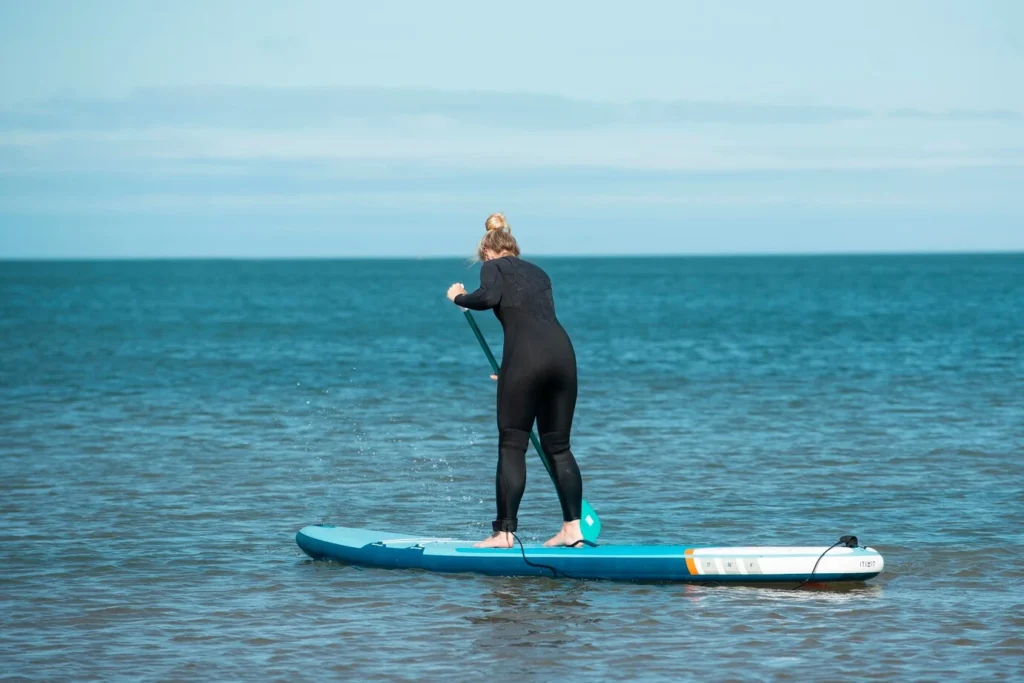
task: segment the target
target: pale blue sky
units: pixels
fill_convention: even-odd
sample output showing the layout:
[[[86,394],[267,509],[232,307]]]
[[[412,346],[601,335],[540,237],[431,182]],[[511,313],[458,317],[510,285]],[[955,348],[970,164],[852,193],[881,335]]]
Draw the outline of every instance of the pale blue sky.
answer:
[[[1024,250],[1024,4],[965,2],[763,2],[518,3],[500,7],[479,3],[407,3],[373,7],[337,2],[41,2],[0,4],[0,257],[464,255],[470,253],[489,211],[504,210],[527,253],[735,253]]]

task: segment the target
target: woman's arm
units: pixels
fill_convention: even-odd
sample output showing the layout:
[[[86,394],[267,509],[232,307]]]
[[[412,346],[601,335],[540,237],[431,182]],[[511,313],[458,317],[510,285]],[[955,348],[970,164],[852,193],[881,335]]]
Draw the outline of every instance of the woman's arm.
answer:
[[[485,261],[480,270],[481,286],[473,292],[466,294],[460,294],[453,299],[454,303],[464,308],[476,310],[485,310],[497,307],[501,300],[502,282],[500,270],[494,261]]]

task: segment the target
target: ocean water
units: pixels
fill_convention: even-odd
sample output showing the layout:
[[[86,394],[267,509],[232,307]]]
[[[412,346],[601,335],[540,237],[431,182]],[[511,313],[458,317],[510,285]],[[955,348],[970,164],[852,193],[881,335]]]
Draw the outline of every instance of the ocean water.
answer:
[[[885,554],[887,570],[877,579],[849,590],[783,590],[471,576],[360,568],[306,559],[293,543],[296,529],[316,521],[418,533],[484,537],[492,515],[496,434],[489,368],[464,320],[443,295],[452,280],[475,284],[476,270],[461,261],[263,261],[0,262],[0,678],[58,680],[245,680],[249,679],[458,680],[681,680],[1018,679],[1024,671],[1024,485],[1024,255],[769,258],[542,259],[554,283],[559,316],[576,344],[581,385],[574,440],[587,495],[604,519],[603,542],[827,545],[848,532]],[[558,500],[533,454],[520,526],[525,539],[542,540],[559,526]],[[494,347],[501,345],[497,324],[489,315],[479,318]]]

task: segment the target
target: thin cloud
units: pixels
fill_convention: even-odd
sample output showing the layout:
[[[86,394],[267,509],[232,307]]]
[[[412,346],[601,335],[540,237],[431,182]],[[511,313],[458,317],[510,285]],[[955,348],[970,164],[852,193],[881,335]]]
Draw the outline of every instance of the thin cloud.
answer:
[[[1024,149],[1018,145],[938,145],[926,141],[883,145],[864,132],[844,145],[823,144],[806,135],[757,144],[739,139],[721,127],[700,134],[660,129],[618,127],[599,131],[500,131],[478,128],[412,129],[394,133],[349,127],[335,129],[300,131],[157,128],[110,131],[73,131],[0,133],[0,173],[147,168],[166,165],[191,166],[196,173],[211,175],[210,169],[225,168],[234,173],[239,167],[314,161],[383,170],[386,175],[401,174],[402,167],[480,170],[494,169],[609,168],[664,171],[727,171],[885,169],[944,169],[986,166],[1015,168],[1024,165]],[[887,131],[890,138],[901,131]]]
[[[1010,110],[955,110],[933,111],[909,108],[885,110],[833,106],[687,101],[599,102],[545,94],[372,88],[181,87],[140,89],[121,99],[57,98],[13,107],[0,112],[0,130],[49,131],[68,129],[104,130],[161,127],[196,127],[291,130],[332,126],[344,121],[363,122],[377,126],[400,123],[410,119],[517,130],[576,130],[618,126],[680,126],[688,124],[716,124],[742,126],[775,125],[810,125],[849,121],[887,119],[917,119],[927,121],[1024,121],[1024,113]]]

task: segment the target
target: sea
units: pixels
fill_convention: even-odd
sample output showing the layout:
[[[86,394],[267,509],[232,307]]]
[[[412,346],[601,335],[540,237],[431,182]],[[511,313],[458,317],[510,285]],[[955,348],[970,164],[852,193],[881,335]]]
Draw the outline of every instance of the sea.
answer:
[[[712,545],[829,545],[848,533],[884,554],[885,572],[867,583],[830,590],[487,577],[357,567],[306,558],[293,540],[299,527],[319,522],[416,534],[484,538],[494,515],[495,391],[487,361],[459,310],[444,297],[451,282],[478,282],[478,267],[464,260],[160,260],[0,262],[0,680],[220,680],[674,681],[1023,680],[1024,665],[1024,254],[736,257],[537,258],[553,279],[557,313],[577,349],[580,391],[572,439],[588,498],[604,521],[601,542]],[[560,524],[559,503],[539,461],[532,452],[519,530],[525,542],[545,540]],[[500,353],[500,327],[491,314],[480,314],[484,334]]]

